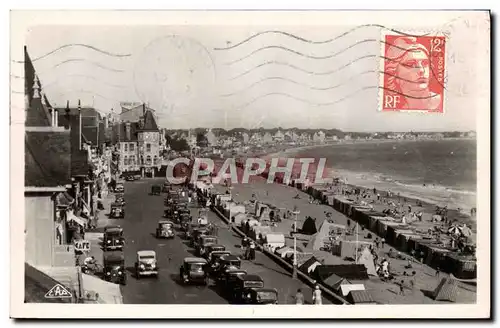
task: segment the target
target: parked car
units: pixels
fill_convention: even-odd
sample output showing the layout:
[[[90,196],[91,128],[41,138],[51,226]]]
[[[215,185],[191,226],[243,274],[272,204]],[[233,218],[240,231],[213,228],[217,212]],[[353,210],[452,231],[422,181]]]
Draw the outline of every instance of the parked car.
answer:
[[[109,217],[113,219],[118,219],[118,218],[122,219],[125,217],[125,213],[123,205],[116,203],[112,203],[110,208],[110,212]]]
[[[125,191],[125,190],[123,182],[117,182],[115,187],[114,190],[115,193],[124,193]]]
[[[103,257],[104,267],[103,271],[104,279],[109,282],[118,283],[124,285],[126,284],[127,278],[125,268],[124,257],[123,253],[118,251],[113,251],[115,252],[110,252],[104,253]]]
[[[252,289],[257,289],[264,288],[264,283],[263,279],[259,276],[255,274],[248,274],[244,275],[239,275],[231,284],[228,288],[231,291],[232,295],[231,299],[238,303],[246,303],[245,299],[247,299],[249,294]]]
[[[257,305],[272,304],[278,304],[278,291],[273,288],[249,288],[245,290],[245,294],[242,299],[242,303],[247,304]]]
[[[158,279],[158,268],[157,263],[156,252],[151,250],[143,250],[137,252],[137,259],[135,263],[135,268],[136,278],[139,279],[143,276],[152,276]]]
[[[123,236],[123,229],[120,227],[115,226],[111,227],[106,227],[104,232],[103,241],[103,249],[105,252],[111,250],[123,250],[124,244],[125,244],[125,240]]]
[[[211,245],[217,244],[218,240],[216,236],[210,235],[204,235],[199,238],[195,243],[195,252],[196,252],[198,256],[200,256],[204,257],[206,250],[207,247]]]
[[[191,283],[200,283],[208,286],[209,280],[207,269],[207,262],[204,258],[190,257],[186,257],[183,262],[180,268],[180,277],[182,282],[186,284]]]

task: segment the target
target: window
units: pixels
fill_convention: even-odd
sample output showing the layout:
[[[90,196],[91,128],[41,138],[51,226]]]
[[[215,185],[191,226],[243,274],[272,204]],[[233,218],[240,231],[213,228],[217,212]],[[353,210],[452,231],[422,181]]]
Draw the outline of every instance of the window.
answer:
[[[151,165],[151,157],[149,154],[146,158],[146,165]]]
[[[128,165],[128,157],[126,156],[124,156],[123,163],[124,165]]]
[[[126,143],[124,143],[124,151],[127,152],[128,150],[128,144]]]
[[[134,144],[132,143],[130,143],[129,148],[130,151],[133,152],[135,147],[134,148]]]
[[[151,152],[151,145],[152,144],[148,143],[146,145],[146,152]]]
[[[135,165],[135,156],[130,156],[129,159],[129,164],[131,165]]]
[[[158,158],[155,154],[153,161],[153,165],[157,165],[158,163]]]

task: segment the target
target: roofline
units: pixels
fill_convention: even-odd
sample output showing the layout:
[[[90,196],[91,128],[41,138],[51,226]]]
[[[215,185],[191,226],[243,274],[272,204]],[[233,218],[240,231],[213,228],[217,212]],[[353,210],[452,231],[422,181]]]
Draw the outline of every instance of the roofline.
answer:
[[[60,126],[56,127],[52,126],[42,127],[36,127],[26,126],[25,128],[25,132],[65,132],[69,134],[70,132],[70,130],[65,128],[66,127]]]
[[[66,191],[66,189],[64,186],[48,187],[27,186],[26,186],[25,187],[25,193],[28,192],[59,192]]]

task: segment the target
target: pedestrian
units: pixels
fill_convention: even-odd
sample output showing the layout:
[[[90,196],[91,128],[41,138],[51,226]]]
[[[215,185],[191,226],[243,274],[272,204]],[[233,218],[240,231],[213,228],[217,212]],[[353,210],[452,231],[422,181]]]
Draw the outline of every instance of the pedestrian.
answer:
[[[320,286],[316,284],[313,293],[312,297],[313,301],[313,304],[318,305],[322,305],[322,300],[321,291],[319,287]]]
[[[435,276],[438,277],[439,277],[440,271],[439,265],[436,269],[436,271]]]
[[[399,295],[403,295],[404,297],[404,282],[402,279],[399,285],[400,288]]]
[[[254,242],[252,242],[254,241],[250,242],[250,251],[249,256],[251,261],[255,260],[255,247],[256,247]]]
[[[300,305],[304,304],[304,296],[300,288],[299,288],[296,293],[295,298],[296,304],[300,304]]]
[[[385,238],[382,238],[381,241],[382,248],[384,248],[385,244]]]

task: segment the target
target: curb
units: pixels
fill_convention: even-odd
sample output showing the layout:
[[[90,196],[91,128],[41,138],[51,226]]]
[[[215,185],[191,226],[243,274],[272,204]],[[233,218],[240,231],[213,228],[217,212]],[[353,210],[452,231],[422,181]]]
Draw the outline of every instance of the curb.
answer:
[[[232,230],[236,231],[241,238],[245,236],[254,241],[258,249],[264,254],[270,258],[275,262],[286,269],[291,272],[293,271],[293,266],[288,263],[281,258],[270,252],[265,249],[254,240],[246,235],[246,234],[237,227],[232,226]],[[332,292],[327,288],[320,283],[317,283],[322,291],[329,296],[330,300],[334,301],[335,304],[352,305],[348,301],[336,294]],[[297,274],[301,280],[312,287],[316,284],[311,278],[299,270],[297,270]],[[221,219],[227,223],[230,223],[229,219],[224,216],[215,206],[211,206],[211,210],[218,215]]]

